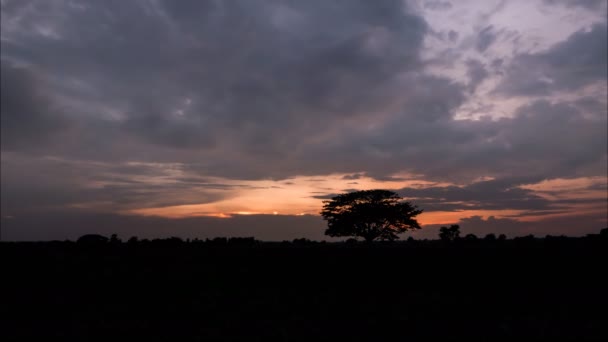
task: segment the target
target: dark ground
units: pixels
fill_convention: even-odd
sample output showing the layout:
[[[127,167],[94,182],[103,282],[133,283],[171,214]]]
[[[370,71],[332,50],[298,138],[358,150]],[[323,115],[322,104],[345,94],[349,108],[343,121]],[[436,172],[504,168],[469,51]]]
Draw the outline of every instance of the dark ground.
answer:
[[[29,243],[0,243],[2,282],[2,337],[37,341],[41,336],[80,341],[110,339],[192,341],[221,340],[263,341],[268,340],[305,341],[328,340],[402,340],[479,338],[490,341],[499,340],[539,339],[608,340],[608,281],[606,277],[608,240],[596,236],[585,238],[525,239],[501,241],[459,241],[449,244],[436,241],[365,245],[305,243],[279,244],[250,242],[232,243],[182,243],[176,240],[129,243],[85,243],[63,242]]]

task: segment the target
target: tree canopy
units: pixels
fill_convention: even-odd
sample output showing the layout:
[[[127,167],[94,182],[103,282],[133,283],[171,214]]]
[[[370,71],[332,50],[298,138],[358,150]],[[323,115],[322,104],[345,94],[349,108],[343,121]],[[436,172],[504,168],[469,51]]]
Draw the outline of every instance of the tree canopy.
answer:
[[[395,192],[384,190],[364,190],[338,195],[329,200],[325,201],[321,214],[328,223],[328,227],[324,234],[333,237],[343,237],[348,236],[361,237],[370,242],[377,239],[393,241],[399,238],[397,234],[401,234],[408,230],[421,228],[415,217],[424,211],[405,201]]]
[[[442,241],[453,241],[459,238],[460,233],[460,229],[459,225],[452,225],[448,228],[449,227],[441,227],[440,230],[439,236]]]

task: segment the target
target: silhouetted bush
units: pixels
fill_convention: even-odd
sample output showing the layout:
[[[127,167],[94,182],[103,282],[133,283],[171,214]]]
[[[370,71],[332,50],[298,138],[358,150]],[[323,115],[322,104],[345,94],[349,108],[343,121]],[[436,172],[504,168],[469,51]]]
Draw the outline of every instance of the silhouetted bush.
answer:
[[[109,242],[114,245],[123,243],[122,242],[122,240],[118,238],[117,234],[112,234],[110,238]]]
[[[231,246],[248,247],[250,247],[257,246],[259,242],[253,237],[233,237],[228,240],[228,244]]]
[[[108,238],[104,236],[96,234],[86,234],[77,239],[77,243],[85,245],[104,245],[108,242]]]
[[[468,234],[463,238],[467,241],[477,241],[478,239],[476,235],[472,234]]]
[[[491,233],[489,234],[488,234],[484,237],[484,241],[489,242],[493,242],[497,240],[497,238],[495,234]]]

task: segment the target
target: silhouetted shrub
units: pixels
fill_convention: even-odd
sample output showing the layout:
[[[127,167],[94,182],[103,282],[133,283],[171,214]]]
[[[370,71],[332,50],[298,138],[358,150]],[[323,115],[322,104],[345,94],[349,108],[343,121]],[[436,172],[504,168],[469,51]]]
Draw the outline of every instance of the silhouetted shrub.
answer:
[[[228,239],[224,237],[217,237],[211,240],[207,240],[207,242],[209,245],[216,246],[224,246],[228,244]]]
[[[107,243],[108,242],[108,238],[104,236],[96,234],[88,234],[81,236],[77,241],[77,243],[81,244],[90,245],[103,245]]]
[[[257,242],[254,237],[233,237],[228,240],[228,244],[232,246],[246,247],[250,247],[255,246],[258,244],[258,240]]]
[[[301,246],[310,245],[314,244],[314,242],[308,239],[304,238],[297,238],[293,240],[292,243],[293,244],[297,246]]]
[[[117,234],[112,234],[110,238],[109,242],[113,244],[120,244],[122,243],[121,239],[118,238]]]
[[[477,236],[473,234],[467,234],[464,238],[465,240],[470,241],[474,241],[478,240]]]

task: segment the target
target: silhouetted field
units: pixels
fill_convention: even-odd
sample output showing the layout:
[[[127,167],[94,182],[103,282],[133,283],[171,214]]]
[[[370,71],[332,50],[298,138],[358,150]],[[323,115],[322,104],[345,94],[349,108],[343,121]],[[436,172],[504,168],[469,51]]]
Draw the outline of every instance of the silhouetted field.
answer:
[[[305,341],[342,339],[357,340],[384,340],[396,335],[400,340],[440,338],[444,339],[481,338],[489,340],[531,338],[608,339],[608,282],[605,277],[608,241],[605,237],[591,236],[584,238],[563,238],[499,240],[416,241],[372,244],[316,243],[300,240],[289,243],[262,243],[249,239],[182,242],[178,239],[120,242],[95,242],[2,243],[2,335],[19,339],[47,337],[81,341],[119,337],[135,340],[225,340],[264,341],[270,339]]]

